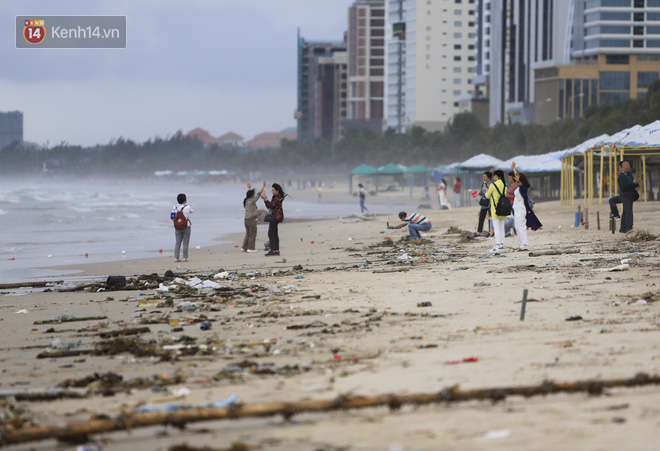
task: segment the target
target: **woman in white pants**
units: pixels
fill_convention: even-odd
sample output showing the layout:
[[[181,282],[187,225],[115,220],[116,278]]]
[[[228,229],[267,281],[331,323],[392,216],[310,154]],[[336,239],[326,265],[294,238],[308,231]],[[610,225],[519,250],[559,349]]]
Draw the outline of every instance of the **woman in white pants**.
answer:
[[[526,250],[528,245],[527,236],[527,228],[534,230],[540,229],[542,225],[536,216],[529,202],[528,191],[531,186],[525,174],[517,171],[515,167],[515,160],[511,165],[517,185],[514,195],[513,213],[516,231],[518,238],[518,250]]]

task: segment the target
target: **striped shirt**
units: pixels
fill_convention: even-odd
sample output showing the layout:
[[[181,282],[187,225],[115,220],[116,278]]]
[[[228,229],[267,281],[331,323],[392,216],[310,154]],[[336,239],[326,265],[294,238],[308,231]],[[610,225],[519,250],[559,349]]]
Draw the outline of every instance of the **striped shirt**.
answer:
[[[424,216],[420,214],[416,213],[412,213],[407,216],[406,217],[403,221],[406,222],[414,224],[421,224],[430,223],[430,221]]]

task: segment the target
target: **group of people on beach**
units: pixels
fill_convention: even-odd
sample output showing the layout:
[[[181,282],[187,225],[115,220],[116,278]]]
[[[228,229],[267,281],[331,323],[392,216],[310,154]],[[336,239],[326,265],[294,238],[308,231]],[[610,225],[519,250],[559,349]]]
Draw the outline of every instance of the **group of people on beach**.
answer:
[[[483,173],[483,182],[480,190],[473,193],[475,197],[479,195],[480,210],[478,220],[478,230],[475,236],[480,236],[483,232],[484,221],[488,218],[490,226],[488,236],[494,238],[495,244],[491,251],[495,253],[503,250],[506,224],[507,220],[512,220],[515,225],[515,229],[518,240],[517,249],[526,250],[528,246],[527,229],[537,230],[541,229],[542,225],[533,210],[533,203],[529,197],[529,190],[531,186],[525,174],[517,171],[515,163],[512,161],[508,187],[504,180],[504,171],[498,169],[492,173],[488,171]],[[400,224],[391,226],[387,223],[387,229],[397,229],[407,226],[412,240],[421,238],[420,231],[429,231],[432,226],[430,220],[420,213],[413,213],[399,212]],[[508,196],[511,207],[512,219],[498,211],[497,206],[502,196]],[[443,193],[446,186],[443,178],[440,185],[442,189],[438,191]],[[460,178],[456,180],[460,184]]]
[[[507,185],[503,170],[484,171],[480,190],[472,192],[473,198],[479,196],[480,207],[476,237],[484,235],[484,224],[488,218],[489,229],[485,236],[494,239],[494,245],[490,252],[495,253],[504,250],[504,238],[516,233],[518,250],[527,250],[528,244],[527,229],[535,231],[541,229],[542,225],[534,211],[534,204],[529,195],[531,185],[525,173],[517,172],[515,161],[511,165]],[[262,198],[268,211],[263,220],[269,223],[268,235],[269,241],[269,250],[265,256],[280,256],[278,226],[284,219],[283,202],[286,195],[279,184],[273,183],[271,187],[272,196],[270,202],[264,192],[266,185],[265,180],[261,188],[257,193],[250,183],[243,204],[245,210],[244,225],[246,230],[241,250],[245,252],[257,252],[255,246],[258,219],[260,215],[257,206],[258,199]],[[631,233],[633,225],[633,202],[639,198],[638,187],[640,181],[632,176],[630,161],[624,160],[619,163],[620,173],[617,180],[620,190],[620,194],[609,199],[612,217],[619,218],[617,203],[623,203],[620,233]],[[175,243],[174,256],[176,262],[188,262],[188,255],[191,226],[190,216],[193,212],[192,208],[188,205],[186,195],[182,193],[177,196],[177,204],[172,209],[170,217],[175,222]],[[431,221],[425,216],[417,212],[409,213],[402,211],[398,216],[401,222],[396,225],[387,224],[387,229],[399,229],[407,226],[411,239],[421,239],[421,233],[430,230],[432,226]],[[498,215],[498,203],[503,195],[509,199],[511,217],[500,210]],[[361,213],[368,211],[364,204],[367,193],[361,182],[358,187]],[[444,194],[444,201],[448,207],[445,191],[446,183],[443,178],[438,188],[439,196]],[[457,199],[461,189],[460,180],[457,176],[454,188]]]
[[[274,182],[271,188],[272,196],[270,202],[265,194],[266,180],[257,193],[250,183],[247,184],[248,190],[242,204],[245,210],[244,225],[246,230],[241,249],[244,252],[257,252],[255,245],[257,233],[257,225],[260,214],[256,205],[258,200],[262,198],[268,211],[263,220],[269,223],[268,235],[269,241],[269,251],[264,255],[269,256],[280,256],[278,226],[284,219],[284,215],[282,203],[286,195],[281,186]],[[177,204],[171,209],[170,218],[174,222],[175,230],[175,245],[174,252],[175,262],[188,261],[191,226],[190,216],[194,211],[187,203],[187,196],[181,192],[177,197]],[[177,222],[181,222],[180,227]]]

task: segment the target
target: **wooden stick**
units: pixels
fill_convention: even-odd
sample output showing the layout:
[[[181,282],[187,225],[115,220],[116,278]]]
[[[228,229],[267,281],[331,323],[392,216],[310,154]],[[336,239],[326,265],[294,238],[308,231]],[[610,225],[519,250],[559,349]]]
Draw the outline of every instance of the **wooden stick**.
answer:
[[[105,316],[97,316],[95,317],[91,317],[69,318],[48,320],[36,321],[32,324],[36,325],[53,324],[57,324],[65,322],[75,322],[86,321],[103,320],[108,318]]]
[[[571,254],[580,253],[580,249],[576,248],[569,248],[565,249],[555,249],[535,251],[529,253],[529,257],[543,256],[554,255],[567,254]]]
[[[5,390],[0,391],[0,399],[3,399],[11,397],[18,401],[42,401],[59,399],[64,398],[86,398],[89,394],[87,389],[65,388],[67,389],[34,389],[25,391]]]
[[[600,230],[600,218],[599,211],[596,212],[597,226],[597,230]]]
[[[46,287],[50,284],[60,284],[64,282],[60,280],[61,281],[53,281],[49,282],[43,281],[30,281],[14,283],[8,283],[0,284],[0,289],[7,289],[27,287],[33,288],[42,287]]]
[[[590,379],[556,384],[550,381],[545,381],[538,385],[501,387],[460,391],[456,385],[437,392],[403,395],[387,394],[368,397],[348,397],[342,396],[328,400],[289,402],[269,402],[253,404],[233,404],[227,407],[183,409],[157,412],[133,413],[123,414],[111,419],[99,419],[73,423],[67,423],[49,426],[33,426],[16,430],[0,429],[0,446],[49,439],[69,440],[86,435],[161,425],[171,425],[182,428],[188,423],[202,421],[283,415],[287,420],[297,413],[310,412],[325,412],[338,410],[368,408],[387,406],[391,409],[397,409],[406,404],[419,405],[438,403],[446,404],[478,400],[496,402],[503,401],[509,396],[546,396],[550,394],[587,392],[591,395],[601,395],[606,388],[623,387],[634,387],[655,384],[660,384],[660,376],[650,376],[643,373],[639,373],[631,379],[594,380]]]
[[[124,336],[135,335],[143,333],[149,333],[150,329],[147,327],[139,327],[137,328],[130,328],[122,329],[114,331],[102,332],[97,335],[103,338],[107,338],[120,336]]]

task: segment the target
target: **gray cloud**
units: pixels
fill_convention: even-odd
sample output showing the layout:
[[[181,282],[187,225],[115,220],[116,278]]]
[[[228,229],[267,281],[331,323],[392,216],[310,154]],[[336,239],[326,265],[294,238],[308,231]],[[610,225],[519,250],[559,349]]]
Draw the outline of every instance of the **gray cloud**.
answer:
[[[109,2],[74,0],[64,2],[3,0],[0,9],[3,24],[0,28],[0,88],[7,94],[0,97],[0,110],[23,110],[26,114],[26,139],[41,142],[61,139],[86,144],[105,142],[111,137],[125,136],[140,140],[200,125],[213,123],[210,132],[219,134],[231,129],[248,137],[259,132],[293,125],[292,112],[296,102],[296,29],[299,25],[307,39],[341,39],[346,26],[347,9],[352,0],[261,0],[123,1]],[[14,49],[14,16],[31,15],[127,15],[127,49],[60,50]],[[52,124],[59,122],[58,118],[68,118],[56,130]],[[103,128],[93,121],[104,117]],[[103,114],[98,113],[98,105],[104,105]]]

